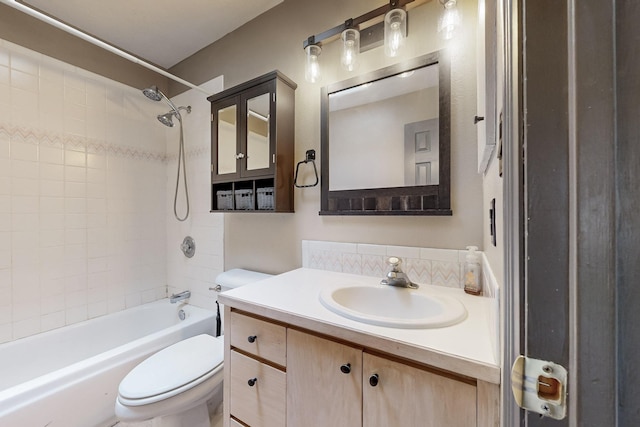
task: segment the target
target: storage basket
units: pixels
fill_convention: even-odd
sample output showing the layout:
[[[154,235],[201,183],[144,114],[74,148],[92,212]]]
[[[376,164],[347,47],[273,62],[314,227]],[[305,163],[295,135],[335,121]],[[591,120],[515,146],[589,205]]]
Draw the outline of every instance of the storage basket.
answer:
[[[239,190],[235,190],[235,206],[236,210],[254,210],[253,201],[253,189],[241,189]]]
[[[217,210],[233,210],[233,192],[230,190],[220,190],[216,192],[217,202]]]
[[[259,210],[274,210],[274,187],[265,187],[263,188],[257,188],[257,202]]]

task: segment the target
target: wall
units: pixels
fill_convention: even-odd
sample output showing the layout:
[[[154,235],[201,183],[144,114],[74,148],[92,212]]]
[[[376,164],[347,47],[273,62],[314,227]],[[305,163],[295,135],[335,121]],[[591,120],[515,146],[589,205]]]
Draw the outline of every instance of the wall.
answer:
[[[168,79],[137,64],[131,62],[70,34],[4,4],[0,4],[0,39],[8,41],[49,56],[116,81],[142,89],[152,83],[164,90],[168,87]]]
[[[166,296],[165,241],[165,130],[152,118],[164,109],[142,96],[139,91],[0,39],[0,296],[0,343],[151,301]]]
[[[320,187],[295,190],[295,214],[259,214],[235,213],[225,215],[225,268],[244,267],[270,272],[280,272],[301,266],[301,240],[308,239],[459,249],[469,245],[483,246],[482,181],[477,172],[476,139],[473,118],[476,112],[475,39],[476,4],[473,0],[459,3],[463,13],[463,28],[459,38],[449,47],[452,60],[452,201],[453,217],[319,217]],[[323,80],[316,85],[304,81],[304,53],[301,42],[313,33],[319,33],[342,22],[349,17],[366,13],[374,7],[369,0],[340,1],[286,0],[281,4],[172,68],[172,72],[194,82],[202,82],[219,75],[225,75],[225,87],[230,87],[277,68],[298,83],[296,94],[296,159],[303,160],[306,149],[320,150],[320,87],[353,76],[339,68],[339,42],[326,45],[321,57],[323,64]],[[409,11],[409,37],[405,52],[400,58],[387,59],[380,47],[363,54],[359,72],[364,73],[407,59],[443,48],[445,44],[437,38],[436,27],[442,8],[438,1],[431,1]]]

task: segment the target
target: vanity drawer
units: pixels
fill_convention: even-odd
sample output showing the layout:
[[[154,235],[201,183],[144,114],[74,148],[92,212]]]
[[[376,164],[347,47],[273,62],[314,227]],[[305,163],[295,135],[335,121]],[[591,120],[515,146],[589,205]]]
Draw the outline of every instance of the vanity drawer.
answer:
[[[229,334],[230,338],[230,345],[234,347],[282,366],[286,366],[286,327],[240,314],[232,310],[231,317],[228,321],[230,328]]]
[[[269,426],[280,427],[285,426],[286,412],[286,374],[282,371],[239,353],[231,350],[230,377],[230,415],[253,427]]]

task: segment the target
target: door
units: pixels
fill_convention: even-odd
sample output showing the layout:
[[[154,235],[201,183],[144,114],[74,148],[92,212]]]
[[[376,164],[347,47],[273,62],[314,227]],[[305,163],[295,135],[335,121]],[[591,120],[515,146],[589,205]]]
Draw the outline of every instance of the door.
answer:
[[[511,402],[505,405],[505,425],[550,426],[640,426],[640,369],[637,364],[640,339],[639,317],[640,294],[637,280],[640,275],[637,258],[640,251],[640,191],[640,126],[638,122],[640,82],[640,58],[637,54],[639,9],[636,1],[622,0],[612,2],[582,1],[524,0],[506,3],[505,22],[520,33],[510,40],[519,49],[510,62],[511,85],[507,85],[507,104],[520,106],[507,112],[505,163],[508,167],[505,176],[506,215],[519,212],[506,231],[506,278],[515,288],[506,298],[515,310],[507,309],[507,322],[521,325],[506,334],[506,347],[518,347],[525,356],[562,364],[568,371],[567,418],[557,421],[530,411],[508,413]],[[509,248],[520,254],[516,259],[509,257]],[[507,349],[505,362],[513,360]]]
[[[362,425],[362,350],[289,328],[287,334],[287,426],[323,427],[332,426],[342,426],[349,427]]]
[[[244,120],[242,129],[241,146],[242,158],[240,162],[241,166],[241,177],[256,177],[274,174],[275,168],[275,116],[275,102],[273,98],[275,91],[275,81],[271,81],[249,89],[242,93],[241,100],[243,107]]]
[[[453,378],[374,355],[364,352],[363,357],[363,427],[417,426],[426,427],[473,427],[477,426],[476,415],[476,385]]]

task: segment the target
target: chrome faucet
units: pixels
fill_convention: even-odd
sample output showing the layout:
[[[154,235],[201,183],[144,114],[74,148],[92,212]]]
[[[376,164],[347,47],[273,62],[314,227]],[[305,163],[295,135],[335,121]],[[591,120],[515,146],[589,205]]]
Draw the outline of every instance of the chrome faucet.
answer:
[[[386,276],[386,278],[381,281],[381,284],[385,285],[415,289],[417,289],[419,286],[411,281],[405,273],[400,269],[401,259],[397,257],[389,257],[387,261],[390,266],[390,268]]]
[[[191,294],[189,290],[178,293],[179,294],[174,294],[170,296],[170,303],[176,303],[176,302],[190,298]]]

